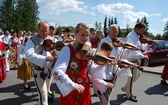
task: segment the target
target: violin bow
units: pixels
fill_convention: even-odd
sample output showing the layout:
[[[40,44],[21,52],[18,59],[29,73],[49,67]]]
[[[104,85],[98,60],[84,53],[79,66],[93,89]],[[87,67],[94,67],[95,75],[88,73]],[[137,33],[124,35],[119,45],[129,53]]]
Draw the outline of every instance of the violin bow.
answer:
[[[117,57],[116,61],[118,62],[119,58],[120,60],[121,58],[122,57],[125,50],[125,47],[123,47],[123,48],[120,52],[120,53]],[[112,83],[115,84],[117,77],[118,70],[119,66],[116,68],[116,70]],[[126,42],[128,38],[126,38],[125,42]],[[113,72],[114,70],[114,66],[112,70]]]
[[[91,59],[91,63],[88,67],[87,72],[88,74],[90,70],[95,58],[92,60]],[[99,40],[97,48],[95,52],[95,54],[96,54],[100,45],[100,41]]]
[[[113,65],[112,71],[114,71],[114,69],[116,69],[115,73],[113,73],[114,75],[114,77],[112,81],[111,82],[115,87],[115,84],[117,77],[118,70],[119,66],[116,67],[118,68],[113,68],[115,67]],[[118,54],[116,61],[118,62],[119,59],[121,59],[121,55],[122,56],[125,49],[124,47],[120,52],[120,54]],[[106,89],[108,90],[104,93],[106,97],[107,99],[108,97],[112,91],[112,89]],[[126,43],[127,39],[127,37],[125,41]]]

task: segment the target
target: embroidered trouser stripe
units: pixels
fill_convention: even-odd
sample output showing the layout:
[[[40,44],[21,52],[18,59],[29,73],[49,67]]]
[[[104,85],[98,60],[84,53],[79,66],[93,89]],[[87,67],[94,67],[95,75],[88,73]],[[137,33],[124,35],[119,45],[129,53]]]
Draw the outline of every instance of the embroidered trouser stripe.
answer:
[[[50,81],[48,77],[47,79],[47,74],[49,73],[45,73],[42,71],[34,70],[36,71],[34,71],[37,76],[35,76],[35,81],[39,95],[39,101],[38,105],[48,105],[48,86],[49,88],[48,84],[49,86],[49,81]]]
[[[100,91],[97,91],[100,102],[100,105],[110,105],[109,96],[107,96],[103,94],[102,95]]]
[[[34,71],[33,69],[33,71],[34,81],[36,85],[39,96],[39,101],[40,105],[42,105],[42,97],[41,96],[39,87],[37,83],[37,75]]]

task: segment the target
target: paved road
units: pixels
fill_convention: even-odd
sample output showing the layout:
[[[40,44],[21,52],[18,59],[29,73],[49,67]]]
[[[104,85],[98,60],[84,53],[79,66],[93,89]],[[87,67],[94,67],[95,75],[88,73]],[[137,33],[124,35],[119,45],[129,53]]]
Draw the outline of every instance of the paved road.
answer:
[[[121,87],[125,84],[127,78],[125,77],[118,78],[116,82],[116,85],[112,92],[111,99],[111,105],[168,105],[168,86],[161,85],[160,82],[160,75],[158,74],[149,73],[143,72],[141,76],[137,81],[135,84],[134,89],[133,91],[136,96],[137,94],[138,102],[136,103],[126,100],[125,95],[125,93],[121,91]],[[2,83],[0,83],[0,105],[33,105],[37,104],[38,98],[37,91],[33,81],[33,79],[29,80],[29,83],[31,86],[32,87],[30,91],[27,91],[23,90],[22,85],[22,81],[17,79],[16,76],[16,71],[18,70],[12,70],[7,73],[7,79]],[[49,105],[59,105],[59,92],[55,84],[56,83],[53,83],[51,88],[54,92],[55,96],[54,100],[51,104],[50,102]],[[92,97],[92,105],[99,105],[99,101],[97,97]]]

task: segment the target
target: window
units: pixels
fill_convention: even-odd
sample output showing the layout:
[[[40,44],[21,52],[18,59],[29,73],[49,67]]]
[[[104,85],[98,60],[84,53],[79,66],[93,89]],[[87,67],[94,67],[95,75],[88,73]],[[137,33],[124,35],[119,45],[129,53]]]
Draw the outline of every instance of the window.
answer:
[[[164,49],[164,45],[163,42],[159,42],[157,46],[156,45],[156,50],[159,50]]]
[[[165,49],[168,49],[168,42],[164,42]]]

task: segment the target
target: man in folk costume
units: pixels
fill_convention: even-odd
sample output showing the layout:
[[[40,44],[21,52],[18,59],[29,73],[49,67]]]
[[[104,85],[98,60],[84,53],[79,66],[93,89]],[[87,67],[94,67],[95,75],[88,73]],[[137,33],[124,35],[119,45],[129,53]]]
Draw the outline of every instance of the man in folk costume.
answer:
[[[128,77],[127,83],[126,83],[124,87],[121,88],[122,91],[126,92],[126,96],[128,100],[130,100],[134,102],[137,102],[136,95],[135,97],[132,93],[133,84],[139,77],[141,73],[141,71],[137,68],[133,68],[135,69],[131,69],[132,75],[133,75],[132,77]],[[137,23],[134,28],[134,30],[133,30],[127,35],[126,40],[127,43],[131,43],[133,45],[141,48],[141,44],[139,39],[140,35],[144,33],[146,26],[143,22],[139,22],[141,23]],[[137,63],[140,65],[140,59],[149,59],[148,56],[144,55],[143,55],[142,51],[138,50],[139,51],[125,50],[124,54],[127,59],[129,59],[129,61]]]
[[[52,54],[48,51],[45,51],[44,46],[42,46],[43,41],[46,39],[47,39],[49,32],[49,24],[46,22],[43,21],[38,24],[38,34],[36,35],[34,35],[30,38],[29,39],[26,44],[26,51],[25,55],[27,60],[30,61],[32,69],[33,69],[35,83],[37,87],[37,89],[39,93],[39,100],[38,105],[48,105],[48,92],[49,88],[48,88],[50,84],[49,83],[51,76],[51,70],[54,60],[55,62],[55,57],[51,55]]]

